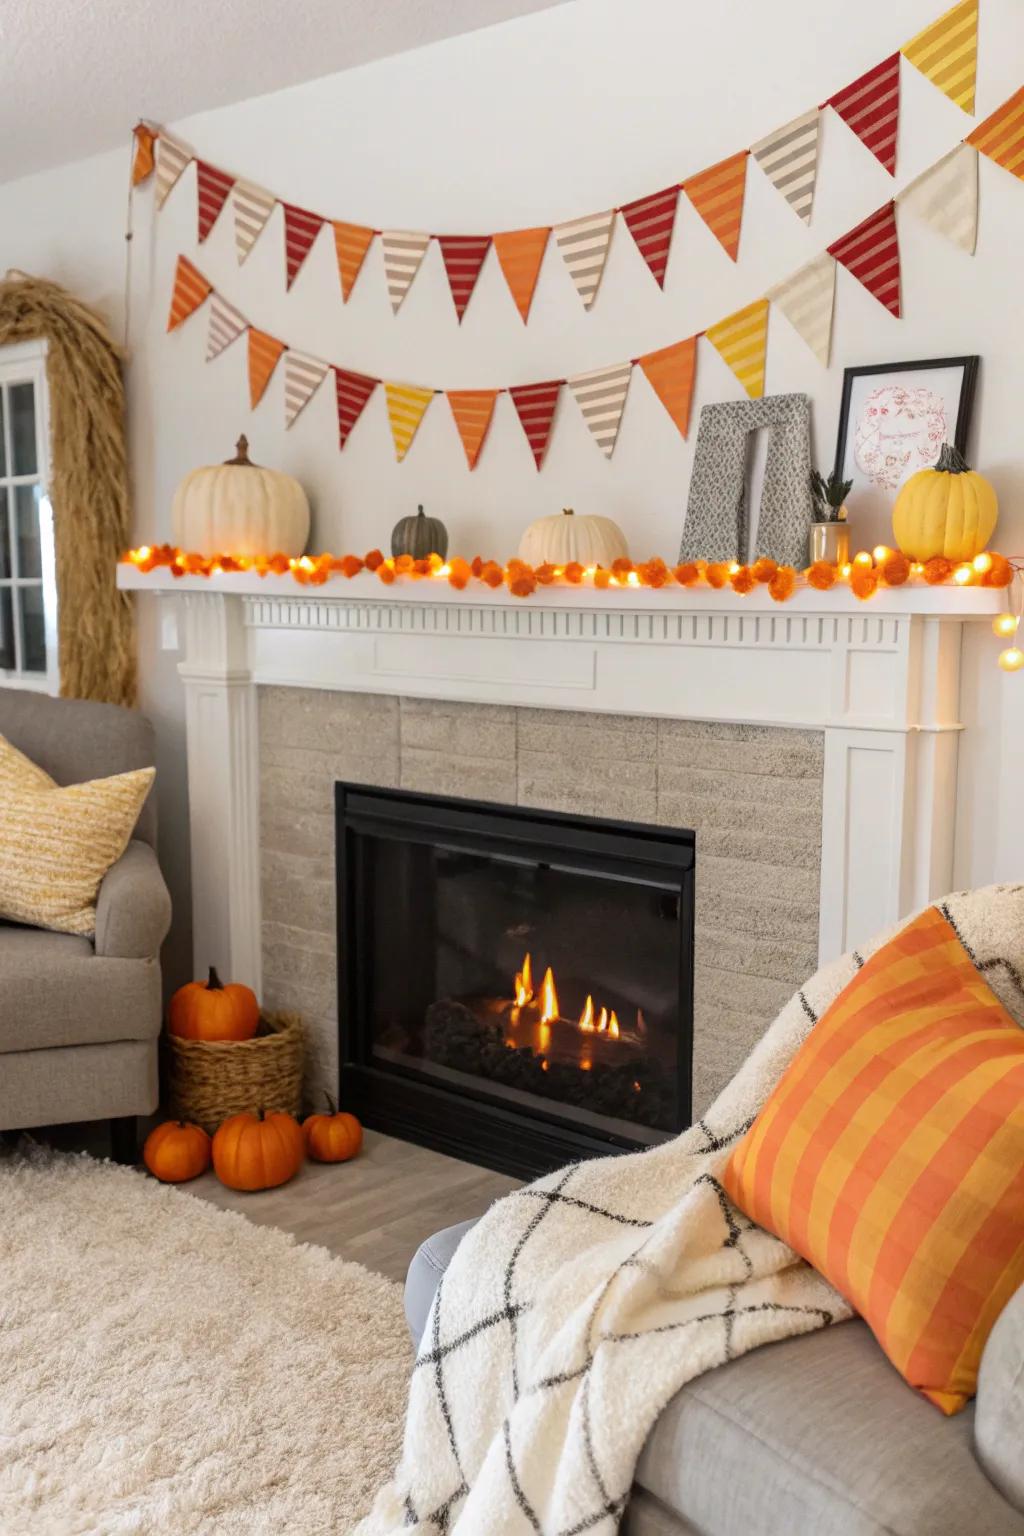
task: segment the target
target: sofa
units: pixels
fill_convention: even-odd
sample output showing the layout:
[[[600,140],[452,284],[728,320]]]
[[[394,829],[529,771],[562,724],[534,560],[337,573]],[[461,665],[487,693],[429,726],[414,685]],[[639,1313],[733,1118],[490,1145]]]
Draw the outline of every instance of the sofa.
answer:
[[[103,879],[98,895],[95,937],[90,939],[0,921],[0,1132],[69,1122],[110,1121],[112,1153],[121,1161],[133,1161],[137,1153],[136,1117],[154,1112],[158,1102],[158,1039],[163,1012],[159,952],[170,923],[171,901],[156,858],[156,799],[151,792],[142,809],[129,846]],[[0,688],[0,733],[63,786],[152,765],[155,753],[150,723],[138,713],[112,705],[52,698],[25,690]]]
[[[888,1362],[865,1324],[858,1320],[762,1347],[696,1378],[676,1395],[651,1433],[638,1464],[632,1498],[621,1528],[624,1536],[1024,1536],[1024,1288],[1003,1311],[985,1347],[976,1400],[964,1412],[949,1419],[907,1385]],[[438,1284],[470,1222],[437,1233],[419,1248],[409,1269],[405,1293],[406,1313],[414,1341],[419,1343]]]

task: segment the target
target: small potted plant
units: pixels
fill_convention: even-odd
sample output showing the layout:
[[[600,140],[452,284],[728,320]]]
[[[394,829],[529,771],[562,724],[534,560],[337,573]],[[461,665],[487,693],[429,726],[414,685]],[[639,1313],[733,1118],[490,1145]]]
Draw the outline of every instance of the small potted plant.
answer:
[[[817,516],[810,528],[810,562],[824,561],[838,566],[849,561],[849,532],[845,499],[851,489],[852,481],[842,479],[835,469],[826,478],[817,470],[811,472],[811,488]]]

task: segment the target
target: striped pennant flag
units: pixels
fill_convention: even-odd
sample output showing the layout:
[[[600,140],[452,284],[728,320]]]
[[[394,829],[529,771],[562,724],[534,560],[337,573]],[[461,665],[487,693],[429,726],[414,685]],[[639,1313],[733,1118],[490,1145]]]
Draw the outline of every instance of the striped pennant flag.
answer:
[[[906,208],[969,254],[973,255],[976,247],[978,215],[978,152],[969,142],[958,146],[911,183],[899,194],[897,201],[901,209]]]
[[[894,202],[890,201],[829,247],[828,252],[845,266],[894,317],[900,317],[900,258]]]
[[[550,437],[554,415],[563,381],[557,380],[512,387],[509,392],[535,460],[537,471],[541,468]]]
[[[895,175],[900,89],[900,55],[898,51],[867,72],[827,101],[891,175]]]
[[[131,178],[133,187],[140,185],[153,173],[155,163],[154,158],[155,135],[148,125],[140,121],[133,130],[135,144]]]
[[[460,323],[473,292],[484,260],[491,242],[490,236],[468,236],[440,235],[438,239],[458,319]]]
[[[382,244],[387,285],[393,313],[397,313],[418,271],[429,244],[430,236],[422,233],[394,231],[383,231]]]
[[[269,334],[250,327],[248,334],[248,368],[251,408],[255,409],[264,394],[270,379],[285,348],[285,344]]]
[[[770,134],[751,147],[751,152],[773,185],[786,199],[805,224],[810,224],[814,197],[818,156],[820,111],[814,108]]]
[[[736,312],[709,328],[704,334],[736,376],[750,398],[757,399],[763,395],[769,306],[767,299],[763,298]]]
[[[285,423],[286,429],[291,427],[320,385],[328,372],[328,364],[307,355],[288,349],[285,358]]]
[[[962,0],[903,46],[901,52],[925,77],[967,113],[974,114],[977,58],[978,0]]]
[[[594,370],[571,377],[567,382],[595,439],[607,458],[613,455],[632,371],[632,363],[626,362],[621,364]]]
[[[198,241],[203,244],[216,223],[235,180],[219,169],[201,160],[197,160]]]
[[[218,293],[214,292],[211,299],[208,328],[206,358],[207,363],[215,358],[246,330],[248,323],[243,315]]]
[[[276,202],[276,198],[272,194],[253,184],[239,180],[235,182],[231,194],[234,222],[236,253],[239,264],[244,262],[263,230]]]
[[[733,261],[737,260],[745,192],[746,168],[749,151],[743,150],[683,182],[681,186],[691,203]]]
[[[615,219],[615,209],[567,222],[554,227],[555,238],[584,305],[589,310],[593,305],[602,277]]]
[[[1024,85],[1014,95],[972,131],[966,141],[996,163],[1019,178],[1024,180]]]
[[[379,380],[344,369],[335,368],[336,395],[339,437],[339,449],[343,449],[352,430],[362,413]]]
[[[663,289],[678,203],[679,187],[676,185],[661,192],[634,201],[622,207],[620,211],[626,225],[659,286]]]
[[[324,222],[321,216],[284,202],[284,232],[286,267],[286,288],[290,289],[310,250]]]
[[[375,232],[371,229],[334,220],[333,226],[337,261],[342,292],[343,302],[347,302]]]
[[[766,297],[778,306],[800,336],[824,366],[829,364],[836,278],[836,261],[828,252],[823,252],[819,257],[769,290]]]
[[[162,131],[156,138],[155,153],[155,166],[156,172],[155,195],[157,210],[162,208],[168,196],[192,158],[190,151]]]
[[[537,280],[550,233],[550,227],[537,227],[528,229],[497,234],[491,237],[504,277],[524,323],[527,322]]]
[[[494,389],[450,390],[446,392],[454,420],[462,442],[470,472],[475,468],[482,446],[491,422],[498,391]]]
[[[693,336],[664,348],[638,357],[638,363],[683,438],[687,437],[696,369],[697,337]]]
[[[212,285],[184,255],[178,256],[167,327],[168,333],[177,328],[200,307],[212,290]]]
[[[434,395],[434,390],[404,384],[385,382],[385,387],[388,415],[398,462],[404,459],[424,415]]]

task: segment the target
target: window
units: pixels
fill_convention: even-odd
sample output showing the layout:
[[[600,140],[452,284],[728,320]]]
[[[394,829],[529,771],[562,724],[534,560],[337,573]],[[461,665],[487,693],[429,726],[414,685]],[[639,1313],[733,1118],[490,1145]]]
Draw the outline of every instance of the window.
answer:
[[[47,492],[49,474],[45,343],[37,342],[0,347],[0,684],[56,692],[58,687],[56,624],[56,590],[52,512]]]

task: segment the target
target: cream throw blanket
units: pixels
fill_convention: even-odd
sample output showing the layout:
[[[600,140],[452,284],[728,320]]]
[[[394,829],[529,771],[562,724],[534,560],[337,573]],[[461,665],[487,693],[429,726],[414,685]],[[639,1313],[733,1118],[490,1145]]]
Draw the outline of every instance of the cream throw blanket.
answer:
[[[759,1345],[827,1326],[851,1315],[847,1303],[789,1248],[738,1213],[718,1183],[723,1165],[812,1026],[885,936],[823,968],[789,1002],[704,1118],[672,1142],[641,1154],[588,1161],[550,1175],[500,1201],[462,1241],[437,1293],[412,1380],[403,1456],[395,1477],[358,1529],[362,1536],[456,1533],[460,1536],[608,1536],[618,1529],[645,1437],[670,1399],[688,1380]],[[993,989],[1018,1021],[1024,1021],[1024,887],[1003,886],[950,897],[940,905]]]

